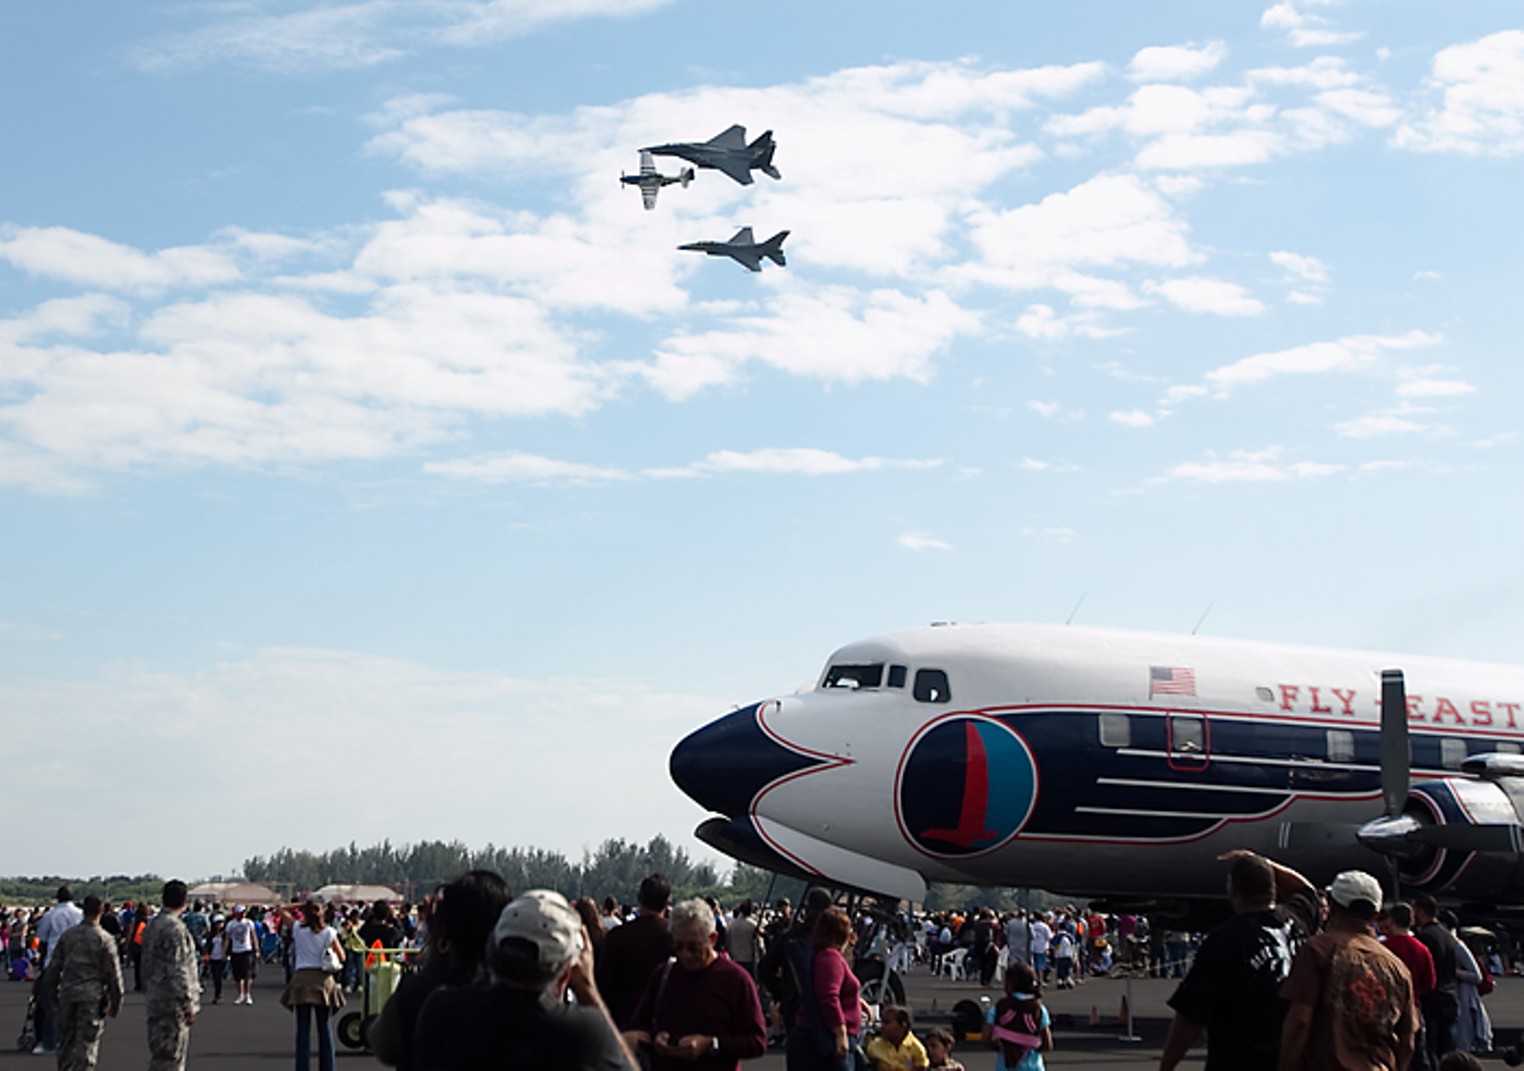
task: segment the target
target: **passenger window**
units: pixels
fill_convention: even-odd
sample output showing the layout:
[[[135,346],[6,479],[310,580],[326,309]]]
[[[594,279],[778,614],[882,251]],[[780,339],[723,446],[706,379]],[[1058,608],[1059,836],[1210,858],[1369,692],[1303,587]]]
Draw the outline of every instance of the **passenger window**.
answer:
[[[1335,730],[1329,729],[1326,734],[1327,758],[1329,762],[1350,762],[1354,760],[1355,754],[1354,732],[1346,730]]]
[[[950,690],[946,673],[938,669],[923,669],[917,671],[914,680],[913,694],[916,701],[942,703],[950,701]]]
[[[1464,740],[1453,738],[1444,738],[1440,740],[1441,748],[1441,763],[1444,768],[1451,769],[1460,769],[1467,755],[1467,748]]]
[[[1517,742],[1509,741],[1499,741],[1494,749],[1497,753],[1514,754],[1520,754],[1520,746]]]
[[[882,662],[873,664],[853,664],[833,665],[828,670],[823,687],[828,689],[837,688],[851,689],[866,688],[878,688],[881,682],[884,668]]]
[[[1124,713],[1101,713],[1099,717],[1099,741],[1105,747],[1121,748],[1131,746],[1130,717]]]
[[[906,666],[900,665],[890,665],[888,673],[887,686],[891,688],[902,688],[905,686],[908,674],[908,670]]]

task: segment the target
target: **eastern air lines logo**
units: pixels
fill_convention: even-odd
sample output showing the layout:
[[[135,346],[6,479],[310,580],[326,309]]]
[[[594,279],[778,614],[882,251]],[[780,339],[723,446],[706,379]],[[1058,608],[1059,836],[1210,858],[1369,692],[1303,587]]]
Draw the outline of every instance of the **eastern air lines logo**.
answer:
[[[1038,773],[1028,746],[1016,732],[993,718],[969,715],[952,717],[927,726],[912,740],[900,763],[896,800],[900,826],[911,843],[928,854],[946,857],[972,856],[994,849],[1014,837],[1028,819],[1035,801]]]

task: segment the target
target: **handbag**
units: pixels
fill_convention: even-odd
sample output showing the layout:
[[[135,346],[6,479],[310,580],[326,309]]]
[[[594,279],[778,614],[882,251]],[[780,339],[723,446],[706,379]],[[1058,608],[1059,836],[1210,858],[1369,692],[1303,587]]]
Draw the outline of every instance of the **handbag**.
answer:
[[[343,968],[342,961],[331,944],[323,949],[320,962],[321,968],[325,973],[336,974],[341,972]]]

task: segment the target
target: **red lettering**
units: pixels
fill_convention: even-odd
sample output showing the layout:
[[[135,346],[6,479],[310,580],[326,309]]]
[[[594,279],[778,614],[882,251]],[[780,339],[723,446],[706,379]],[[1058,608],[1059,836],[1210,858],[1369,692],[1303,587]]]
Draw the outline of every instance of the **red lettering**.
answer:
[[[1436,708],[1432,720],[1435,724],[1439,724],[1444,716],[1448,713],[1453,719],[1457,725],[1462,725],[1464,722],[1459,712],[1453,703],[1446,698],[1441,697],[1436,700]]]
[[[1353,702],[1356,696],[1356,691],[1352,690],[1347,691],[1337,688],[1330,689],[1343,706],[1342,714],[1353,716]]]
[[[1332,713],[1331,708],[1320,705],[1319,688],[1314,686],[1310,686],[1309,690],[1311,694],[1311,704],[1310,711],[1313,713]]]
[[[1414,695],[1407,695],[1407,701],[1408,717],[1410,721],[1423,721],[1424,719],[1422,712],[1419,708],[1423,697]]]
[[[1493,718],[1489,703],[1485,701],[1473,701],[1470,705],[1472,716],[1472,725],[1489,726],[1493,723]]]
[[[1278,686],[1282,698],[1281,705],[1281,709],[1285,711],[1289,711],[1293,710],[1293,704],[1299,694],[1299,688],[1295,686],[1291,686],[1282,684]]]
[[[1508,719],[1507,726],[1510,728],[1517,728],[1515,715],[1520,708],[1520,704],[1514,703],[1499,702],[1495,704],[1507,714]]]

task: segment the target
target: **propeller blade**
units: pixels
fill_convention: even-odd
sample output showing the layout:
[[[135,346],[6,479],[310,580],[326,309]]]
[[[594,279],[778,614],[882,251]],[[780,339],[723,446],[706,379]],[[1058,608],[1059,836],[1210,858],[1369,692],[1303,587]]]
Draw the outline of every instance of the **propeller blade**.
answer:
[[[1408,717],[1403,670],[1398,669],[1382,670],[1381,699],[1380,764],[1382,796],[1385,816],[1390,818],[1401,814],[1406,805],[1409,791],[1411,756],[1408,731]]]

